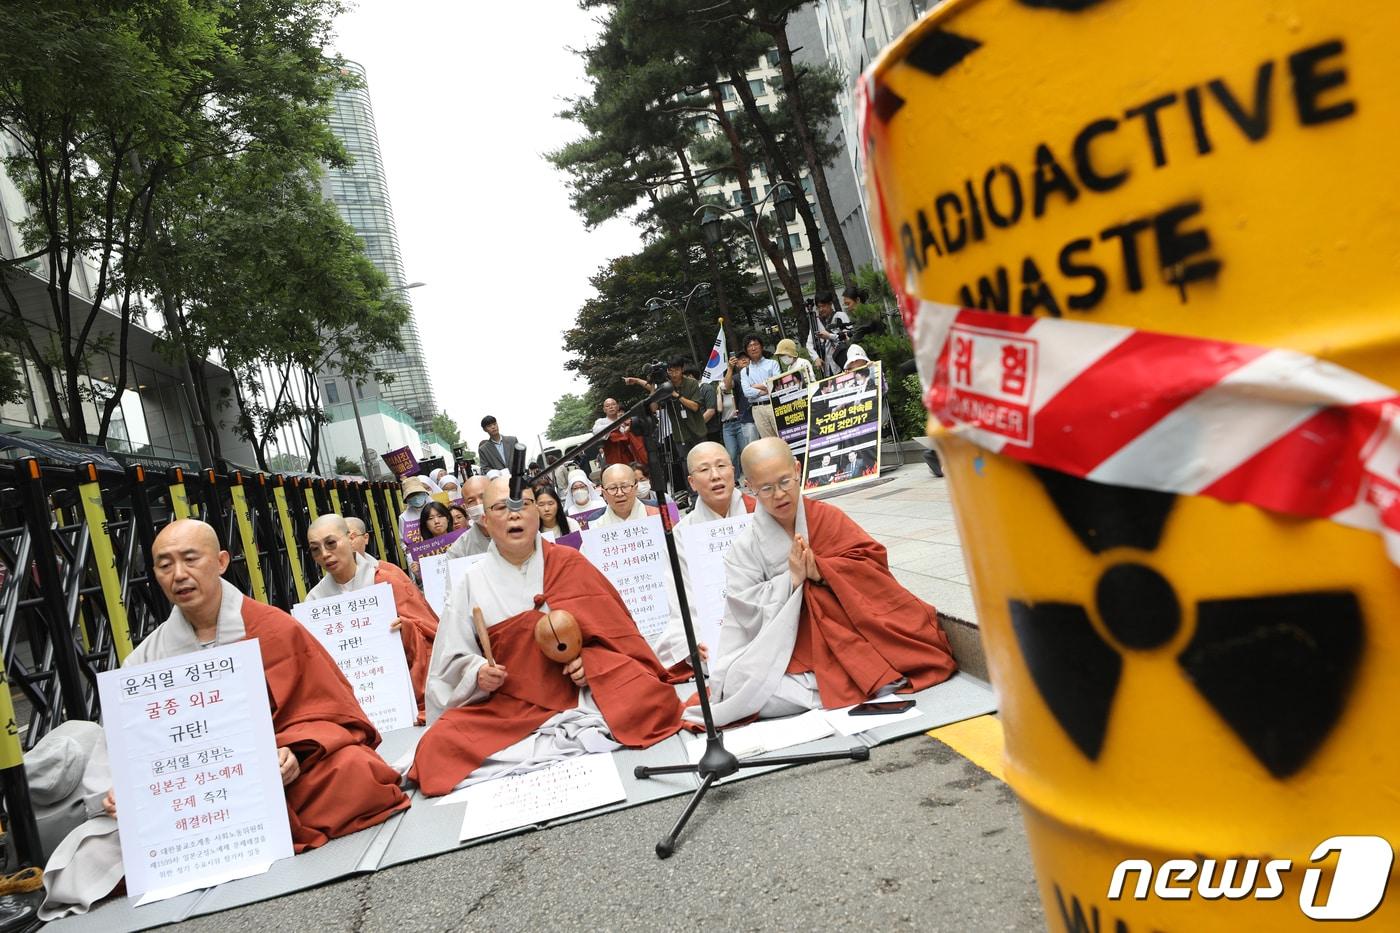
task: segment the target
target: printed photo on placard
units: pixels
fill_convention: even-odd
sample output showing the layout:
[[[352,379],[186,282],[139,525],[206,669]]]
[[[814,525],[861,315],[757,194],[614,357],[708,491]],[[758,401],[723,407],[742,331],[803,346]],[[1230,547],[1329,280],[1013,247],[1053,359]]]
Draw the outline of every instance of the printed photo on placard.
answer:
[[[878,477],[880,468],[880,430],[883,396],[880,362],[873,362],[869,366],[819,381],[809,399],[807,454],[803,474],[804,491],[824,489],[839,485],[862,482]]]

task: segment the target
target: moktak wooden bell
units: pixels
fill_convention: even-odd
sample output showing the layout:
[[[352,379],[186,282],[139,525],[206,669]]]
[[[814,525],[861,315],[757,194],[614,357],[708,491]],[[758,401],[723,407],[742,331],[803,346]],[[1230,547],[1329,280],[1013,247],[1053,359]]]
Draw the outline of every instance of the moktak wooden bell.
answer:
[[[535,640],[538,647],[547,658],[560,663],[567,664],[580,656],[582,647],[582,635],[577,620],[570,612],[560,609],[554,609],[542,614],[535,627]]]

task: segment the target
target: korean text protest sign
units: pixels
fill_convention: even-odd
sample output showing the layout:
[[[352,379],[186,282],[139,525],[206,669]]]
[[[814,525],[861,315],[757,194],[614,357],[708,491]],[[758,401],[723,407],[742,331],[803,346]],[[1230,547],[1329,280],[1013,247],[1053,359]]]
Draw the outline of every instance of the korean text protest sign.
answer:
[[[582,531],[583,553],[609,580],[621,595],[640,633],[650,642],[655,642],[664,631],[669,617],[669,596],[670,578],[669,563],[660,516],[651,515],[622,524],[590,528]]]
[[[804,490],[812,490],[871,479],[878,476],[880,467],[880,430],[883,396],[880,362],[874,362],[869,366],[819,381],[809,400],[807,459],[804,468]]]
[[[417,708],[401,636],[390,628],[397,615],[391,584],[382,583],[344,594],[294,605],[292,614],[328,651],[355,691],[356,698],[366,715],[380,732],[385,732],[414,725],[417,715]]]
[[[292,856],[293,849],[259,644],[254,639],[97,674],[120,826],[120,839],[128,894],[148,902],[266,871],[275,860]]]
[[[794,372],[782,375],[773,381],[772,407],[779,435],[789,446],[795,456],[800,456],[807,450],[808,418],[808,400],[809,388],[799,373]]]

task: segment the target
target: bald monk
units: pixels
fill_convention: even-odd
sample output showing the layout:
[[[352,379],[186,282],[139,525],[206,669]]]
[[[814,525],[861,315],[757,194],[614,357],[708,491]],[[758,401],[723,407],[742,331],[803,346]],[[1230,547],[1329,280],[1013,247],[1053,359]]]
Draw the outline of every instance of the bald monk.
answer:
[[[753,512],[756,504],[753,498],[742,495],[737,489],[733,462],[724,446],[715,442],[705,441],[694,446],[687,455],[688,483],[699,499],[690,512],[680,519],[675,528],[693,526]],[[671,617],[656,651],[663,664],[671,665],[687,659],[689,651],[678,606],[673,604]],[[675,539],[684,587],[692,613],[698,604],[691,579],[683,537],[677,532]],[[708,659],[708,645],[699,644],[702,658]]]
[[[369,541],[368,529],[363,520],[353,516],[346,516],[345,521],[349,530],[350,541],[355,552],[359,554],[366,554]]]
[[[498,478],[486,489],[486,525],[492,541],[484,560],[472,566],[448,597],[433,655],[427,693],[429,728],[419,743],[408,776],[429,796],[439,796],[469,783],[531,770],[580,754],[650,746],[678,731],[683,709],[658,660],[638,632],[616,590],[578,551],[541,540],[533,490],[523,490],[524,507],[516,512],[508,506],[509,481]],[[575,617],[582,635],[582,654],[567,665],[548,659],[535,644],[534,631],[542,613],[553,609],[566,610]],[[489,663],[473,631],[472,609],[480,607],[496,663]]]
[[[187,518],[170,523],[156,538],[152,548],[155,577],[173,607],[170,616],[127,657],[125,664],[133,666],[248,639],[259,640],[294,850],[298,853],[324,845],[327,841],[380,823],[410,805],[394,770],[375,753],[380,736],[358,705],[352,688],[333,660],[310,633],[285,612],[245,597],[221,576],[230,562],[211,525]],[[40,916],[47,920],[72,912],[85,912],[93,902],[109,893],[122,878],[118,803],[110,791],[103,802],[104,813],[71,832],[53,853],[45,872],[46,901]]]
[[[647,465],[649,461],[644,437],[632,430],[632,419],[627,419],[609,434],[599,447],[605,464],[628,464],[634,461]],[[603,416],[596,420],[592,428],[593,433],[598,433],[621,417],[624,411],[615,399],[609,398],[603,401]]]
[[[418,708],[418,725],[424,722],[424,692],[433,641],[438,629],[438,618],[419,589],[399,567],[353,550],[347,518],[329,512],[312,523],[308,530],[308,547],[313,559],[326,573],[307,595],[308,600],[330,598],[385,582],[392,587],[397,615],[390,629],[400,633]]]
[[[636,476],[630,464],[613,464],[603,471],[600,482],[607,507],[603,514],[587,523],[590,529],[625,523],[659,513],[658,507],[645,505],[638,499]]]
[[[766,437],[747,446],[742,455],[744,480],[759,502],[752,524],[736,539],[726,555],[727,599],[711,684],[715,723],[726,724],[754,716],[785,716],[820,707],[839,709],[885,693],[918,691],[946,680],[956,669],[947,639],[938,624],[935,610],[902,587],[889,572],[885,550],[839,509],[801,496],[800,471],[785,441]]]
[[[485,476],[473,475],[466,480],[462,487],[462,502],[471,520],[471,525],[468,531],[459,536],[445,553],[447,559],[452,559],[485,553],[490,541],[485,529],[484,518],[484,493],[490,481]]]

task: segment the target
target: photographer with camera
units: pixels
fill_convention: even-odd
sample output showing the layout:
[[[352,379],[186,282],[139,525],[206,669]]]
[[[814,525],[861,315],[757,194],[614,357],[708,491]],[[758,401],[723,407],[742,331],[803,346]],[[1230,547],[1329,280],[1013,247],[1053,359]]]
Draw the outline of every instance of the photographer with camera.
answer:
[[[821,362],[825,377],[834,375],[842,370],[842,363],[837,357],[837,349],[843,349],[850,339],[847,333],[852,323],[846,310],[835,311],[835,297],[831,291],[825,290],[816,294],[815,299],[816,314],[812,324],[808,347],[814,359]]]
[[[671,474],[671,489],[683,489],[684,462],[690,448],[706,439],[706,425],[699,381],[685,374],[687,359],[678,356],[666,364],[659,362],[651,364],[648,380],[631,376],[623,378],[625,383],[642,387],[648,394],[654,391],[662,375],[673,388],[665,408],[653,404],[652,410],[669,424],[669,436],[664,428],[657,441],[670,440],[670,456],[665,459]]]

